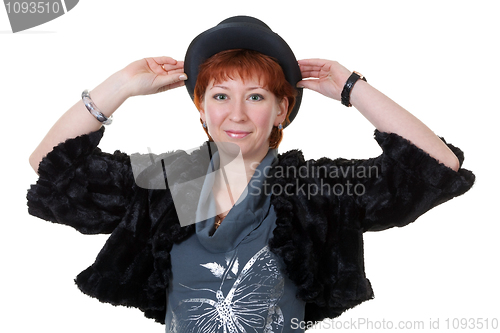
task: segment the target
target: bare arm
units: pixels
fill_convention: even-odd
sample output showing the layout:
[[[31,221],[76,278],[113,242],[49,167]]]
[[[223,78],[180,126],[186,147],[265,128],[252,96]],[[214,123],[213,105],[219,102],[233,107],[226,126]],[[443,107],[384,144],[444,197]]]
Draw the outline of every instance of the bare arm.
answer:
[[[455,171],[459,170],[459,162],[457,158],[445,144],[424,124],[409,112],[373,87],[364,81],[358,80],[351,92],[351,104],[381,132],[395,133],[405,138],[437,160]],[[298,85],[321,93],[326,96],[340,101],[343,87],[351,72],[337,62],[319,59],[299,60],[303,79],[311,78],[313,79],[300,81]]]
[[[90,92],[91,98],[105,116],[110,117],[126,99],[132,96],[158,93],[184,85],[184,80],[187,78],[183,72],[183,63],[168,57],[144,58],[134,62],[123,69],[115,73]],[[55,123],[29,158],[31,167],[37,172],[40,161],[58,144],[72,138],[98,130],[101,126],[100,122],[90,114],[80,99]]]

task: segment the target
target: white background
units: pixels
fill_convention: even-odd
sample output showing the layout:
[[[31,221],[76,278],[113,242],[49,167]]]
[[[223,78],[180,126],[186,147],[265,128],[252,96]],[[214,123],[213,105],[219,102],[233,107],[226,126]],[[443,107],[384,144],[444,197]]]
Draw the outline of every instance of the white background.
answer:
[[[317,57],[337,60],[351,70],[361,71],[370,83],[412,112],[438,134],[462,149],[466,157],[464,168],[475,171],[478,180],[470,192],[432,210],[408,227],[365,235],[366,271],[377,297],[345,313],[338,321],[365,318],[375,322],[423,321],[427,329],[430,319],[440,319],[440,329],[446,328],[446,318],[491,318],[499,318],[498,227],[498,157],[496,149],[500,108],[498,104],[499,54],[498,41],[500,28],[496,1],[267,1],[175,1],[144,0],[135,2],[86,0],[62,17],[24,32],[12,34],[5,10],[0,7],[0,82],[2,174],[0,254],[1,332],[163,332],[164,327],[145,318],[140,311],[101,303],[79,292],[73,281],[77,274],[91,264],[107,236],[84,236],[70,228],[49,223],[28,215],[25,199],[27,188],[38,179],[28,163],[28,157],[57,118],[78,100],[83,89],[91,89],[129,63],[142,57],[166,55],[182,60],[190,41],[198,34],[230,16],[244,14],[260,18],[287,41],[299,59]],[[130,152],[194,147],[206,139],[199,123],[197,112],[184,88],[162,94],[130,99],[115,114],[115,123],[108,128],[100,147],[106,151],[120,150]],[[307,158],[331,157],[364,158],[379,155],[380,149],[373,139],[373,127],[356,111],[310,91],[305,91],[301,111],[292,125],[286,129],[280,152],[300,147]]]

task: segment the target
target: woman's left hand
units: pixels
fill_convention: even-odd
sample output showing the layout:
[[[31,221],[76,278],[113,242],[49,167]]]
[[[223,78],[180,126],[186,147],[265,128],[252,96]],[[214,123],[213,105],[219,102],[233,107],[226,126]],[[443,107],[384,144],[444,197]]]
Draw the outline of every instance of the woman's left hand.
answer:
[[[353,106],[381,132],[395,133],[405,138],[439,161],[455,171],[459,169],[459,160],[443,141],[438,137],[424,124],[413,115],[386,96],[370,85],[363,81],[356,84],[351,93],[351,101]],[[303,80],[298,82],[296,86],[311,89],[336,100],[341,100],[341,93],[346,82],[352,73],[337,62],[319,59],[298,60],[302,74]]]
[[[301,71],[303,80],[297,83],[297,87],[301,87],[313,90],[336,100],[341,100],[341,93],[345,84],[351,73],[351,72],[337,62],[323,59],[305,59],[298,61]]]

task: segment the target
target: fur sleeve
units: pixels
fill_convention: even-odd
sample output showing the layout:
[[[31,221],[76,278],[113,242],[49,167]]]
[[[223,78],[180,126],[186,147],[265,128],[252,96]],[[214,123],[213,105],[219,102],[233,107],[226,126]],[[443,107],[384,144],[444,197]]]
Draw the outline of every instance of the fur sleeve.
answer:
[[[39,163],[39,178],[36,184],[31,186],[27,195],[29,213],[42,219],[71,226],[84,234],[110,233],[120,221],[126,210],[129,201],[133,194],[134,181],[128,156],[118,151],[113,154],[102,153],[97,146],[104,133],[104,126],[98,131],[65,141],[57,146]]]
[[[316,161],[312,160],[305,162],[307,172],[312,174],[317,188],[328,194],[323,199],[332,203],[324,205],[336,206],[341,201],[344,208],[348,206],[356,211],[351,211],[350,219],[350,227],[360,228],[364,231],[375,231],[404,226],[414,221],[421,215],[430,209],[454,197],[461,195],[470,189],[475,181],[474,173],[461,168],[456,172],[442,164],[402,137],[393,133],[385,133],[375,130],[375,138],[381,147],[383,152],[379,157],[363,160],[331,159],[323,158]],[[458,158],[461,166],[464,159],[462,151],[450,144],[446,144]]]
[[[460,168],[457,172],[440,163],[425,152],[397,134],[375,131],[375,138],[384,152],[379,157],[370,161],[370,166],[377,166],[378,175],[371,174],[371,180],[365,183],[365,193],[356,199],[364,210],[364,217],[362,225],[364,231],[375,231],[404,226],[414,221],[421,215],[432,208],[455,197],[463,194],[471,188],[475,180],[474,174],[468,170]],[[446,144],[458,158],[461,166],[464,160],[462,151],[450,144]]]

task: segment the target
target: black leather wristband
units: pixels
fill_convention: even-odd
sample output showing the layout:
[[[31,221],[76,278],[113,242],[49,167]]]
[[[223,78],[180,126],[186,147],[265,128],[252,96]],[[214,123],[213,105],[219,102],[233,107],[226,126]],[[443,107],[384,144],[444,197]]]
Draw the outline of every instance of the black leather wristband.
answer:
[[[363,81],[367,82],[366,78],[362,75],[359,73],[354,71],[348,79],[345,84],[341,94],[341,103],[347,107],[351,107],[352,105],[350,102],[350,97],[351,91],[356,82],[360,79],[365,80]]]

